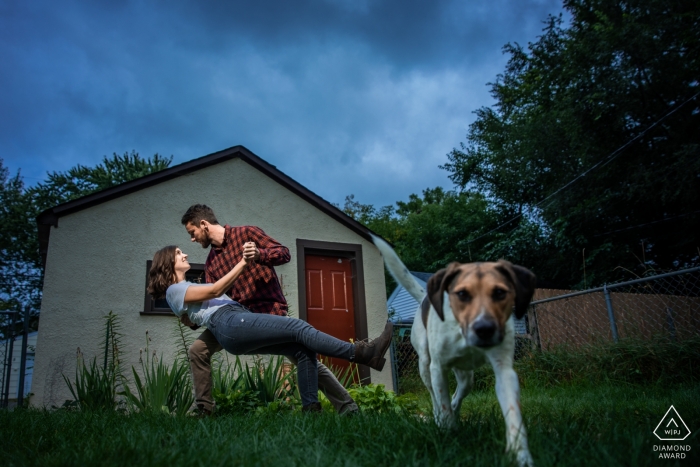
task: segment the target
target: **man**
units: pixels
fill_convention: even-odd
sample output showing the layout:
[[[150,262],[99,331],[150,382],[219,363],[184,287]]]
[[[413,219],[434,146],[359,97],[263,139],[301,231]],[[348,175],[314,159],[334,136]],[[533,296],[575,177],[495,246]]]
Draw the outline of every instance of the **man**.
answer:
[[[254,262],[236,281],[227,295],[256,313],[265,313],[287,316],[288,306],[280,286],[274,267],[290,261],[290,254],[288,249],[264,233],[260,228],[252,226],[232,227],[228,225],[221,226],[216,218],[212,209],[205,205],[196,204],[190,207],[183,216],[181,221],[193,241],[205,248],[211,247],[205,265],[206,282],[213,283],[225,275],[244,256],[253,256]],[[208,415],[213,409],[211,366],[211,356],[222,348],[209,330],[205,330],[190,347],[189,354],[197,407],[201,413]],[[358,412],[358,407],[347,391],[338,381],[331,371],[319,362],[318,367],[318,386],[340,414]],[[190,324],[186,318],[182,322],[189,326]],[[243,246],[252,241],[254,245]]]

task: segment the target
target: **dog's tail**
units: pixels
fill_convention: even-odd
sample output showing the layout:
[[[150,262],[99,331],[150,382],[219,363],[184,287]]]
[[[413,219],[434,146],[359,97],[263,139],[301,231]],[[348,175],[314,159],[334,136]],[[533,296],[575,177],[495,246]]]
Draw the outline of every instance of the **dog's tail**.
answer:
[[[409,271],[389,244],[380,238],[372,235],[372,240],[379,250],[383,257],[385,265],[388,270],[398,283],[403,286],[418,303],[421,303],[426,294],[425,290],[416,279]]]

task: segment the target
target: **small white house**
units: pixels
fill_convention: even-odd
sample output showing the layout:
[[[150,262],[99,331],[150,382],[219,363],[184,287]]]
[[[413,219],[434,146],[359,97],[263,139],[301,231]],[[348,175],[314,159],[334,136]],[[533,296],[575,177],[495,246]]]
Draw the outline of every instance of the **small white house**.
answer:
[[[100,355],[104,342],[104,317],[112,310],[120,319],[122,336],[121,366],[138,368],[140,349],[145,348],[148,329],[149,348],[171,360],[179,347],[173,335],[177,322],[171,311],[146,295],[146,275],[154,253],[165,245],[178,245],[188,254],[195,272],[202,270],[208,251],[193,242],[179,220],[190,205],[199,203],[211,206],[221,224],[257,226],[291,250],[291,262],[276,268],[293,317],[306,320],[318,328],[343,339],[374,338],[380,334],[387,320],[384,268],[381,255],[372,242],[370,230],[242,146],[236,146],[48,209],[37,218],[41,251],[46,263],[40,327],[37,341],[32,404],[36,406],[59,406],[71,396],[61,375],[75,376],[77,348],[89,360]],[[388,386],[392,380],[390,364],[381,373],[362,366],[360,375]]]

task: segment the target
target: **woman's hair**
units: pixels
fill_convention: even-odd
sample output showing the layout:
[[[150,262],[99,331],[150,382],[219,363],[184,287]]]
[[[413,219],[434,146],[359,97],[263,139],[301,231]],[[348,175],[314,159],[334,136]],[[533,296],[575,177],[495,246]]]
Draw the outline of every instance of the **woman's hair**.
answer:
[[[164,298],[167,288],[175,282],[175,272],[174,268],[175,262],[175,254],[177,247],[172,244],[161,249],[155,253],[148,275],[148,283],[147,292],[155,299]]]

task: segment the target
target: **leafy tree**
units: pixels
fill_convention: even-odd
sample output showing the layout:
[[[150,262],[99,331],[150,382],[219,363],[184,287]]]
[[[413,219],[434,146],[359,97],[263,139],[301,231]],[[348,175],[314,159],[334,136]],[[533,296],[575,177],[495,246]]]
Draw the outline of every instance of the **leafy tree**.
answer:
[[[38,184],[31,189],[32,196],[39,212],[61,203],[65,202],[124,183],[167,168],[172,163],[172,156],[168,158],[156,154],[151,158],[142,158],[136,151],[119,155],[115,153],[111,158],[104,156],[102,162],[94,167],[87,167],[79,164],[65,172],[52,172],[47,174],[47,181]]]
[[[167,168],[172,161],[172,157],[166,158],[156,154],[151,158],[141,158],[138,153],[133,151],[120,156],[115,153],[111,158],[103,157],[102,163],[92,167],[78,165],[65,172],[52,172],[47,175],[47,180],[32,187],[26,187],[19,172],[10,178],[8,169],[3,166],[0,158],[0,254],[0,269],[2,276],[0,280],[0,308],[16,309],[28,305],[37,313],[40,306],[43,269],[39,252],[36,216],[44,210],[57,205]]]
[[[401,237],[402,230],[394,208],[391,206],[385,206],[378,209],[370,204],[361,204],[352,194],[346,196],[344,205],[342,209],[346,214],[364,225],[390,242],[394,242]]]
[[[433,272],[453,261],[465,262],[498,259],[486,257],[479,248],[485,244],[481,241],[474,244],[467,243],[472,234],[476,235],[495,225],[495,214],[484,196],[479,193],[446,191],[439,187],[424,190],[422,198],[414,194],[410,195],[408,202],[397,202],[397,212],[401,220],[403,233],[395,248],[409,269],[418,271]]]
[[[446,191],[438,187],[422,191],[422,197],[412,193],[406,202],[398,201],[396,210],[390,205],[377,210],[373,205],[359,203],[352,195],[346,197],[344,211],[349,215],[382,236],[393,244],[397,252],[410,270],[417,271],[433,272],[453,261],[470,261],[498,259],[486,257],[480,249],[486,242],[479,242],[471,246],[466,241],[471,233],[479,234],[494,226],[496,221],[495,212],[489,208],[489,203],[482,195],[474,193]],[[396,285],[393,278],[386,274],[387,294],[390,294]]]
[[[24,184],[19,172],[10,178],[8,170],[0,158],[0,306],[0,310],[18,310],[22,304],[35,302],[39,293],[40,275],[24,258],[22,244],[27,241],[28,231],[34,231],[30,224],[33,211],[30,199],[26,196]]]
[[[700,2],[655,0],[564,0],[564,6],[572,16],[567,27],[560,17],[549,17],[541,37],[526,49],[514,43],[504,47],[510,58],[504,73],[490,86],[496,105],[476,111],[477,119],[470,127],[466,144],[448,154],[448,161],[444,166],[453,182],[466,192],[481,192],[491,200],[501,219],[513,220],[491,235],[491,251],[530,237],[533,250],[543,249],[528,265],[559,284],[574,285],[583,281],[584,260],[590,283],[615,279],[619,271],[678,268],[699,262],[697,236],[700,226],[700,118],[698,71],[700,67]]]

